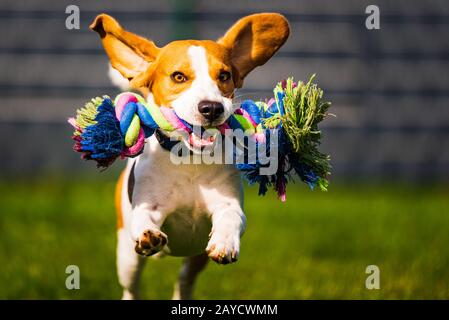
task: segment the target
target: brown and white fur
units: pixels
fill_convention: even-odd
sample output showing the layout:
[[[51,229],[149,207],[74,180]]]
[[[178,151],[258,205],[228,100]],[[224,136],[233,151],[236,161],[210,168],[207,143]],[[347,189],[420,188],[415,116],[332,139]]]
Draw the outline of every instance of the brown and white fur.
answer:
[[[240,175],[232,165],[218,164],[174,164],[170,159],[170,153],[162,148],[154,136],[147,139],[144,153],[129,161],[117,184],[116,200],[118,219],[118,234],[117,263],[119,280],[124,289],[123,299],[134,299],[138,297],[138,283],[145,257],[159,252],[185,258],[178,282],[175,287],[174,299],[190,299],[195,278],[205,266],[209,258],[219,263],[224,264],[236,261],[239,255],[240,239],[245,229],[246,220],[243,211],[243,199]],[[173,41],[160,49],[151,41],[124,30],[113,18],[105,14],[98,15],[90,28],[99,33],[112,67],[125,78],[130,87],[140,91],[148,100],[157,105],[173,108],[180,117],[191,124],[205,127],[220,125],[236,110],[233,104],[234,90],[241,87],[245,76],[256,67],[264,64],[285,42],[289,34],[288,22],[283,16],[273,13],[262,13],[244,17],[235,24],[217,41],[201,41],[193,40]],[[205,103],[207,111],[199,109]]]

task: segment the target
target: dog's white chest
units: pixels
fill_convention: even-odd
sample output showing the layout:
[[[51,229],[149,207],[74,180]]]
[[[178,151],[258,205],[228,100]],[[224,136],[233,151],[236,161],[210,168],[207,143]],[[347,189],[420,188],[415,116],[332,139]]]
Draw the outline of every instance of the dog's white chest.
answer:
[[[169,254],[177,256],[189,256],[204,253],[212,226],[210,216],[217,210],[221,210],[221,207],[215,207],[216,204],[225,205],[240,204],[241,194],[241,186],[240,175],[232,165],[178,164],[173,163],[170,158],[170,153],[162,149],[156,139],[152,137],[147,140],[147,146],[144,154],[137,159],[134,172],[136,184],[134,189],[133,200],[155,211],[154,216],[160,215],[164,217],[161,230],[166,233],[169,239],[165,250]]]
[[[161,229],[168,236],[169,242],[164,250],[171,255],[176,256],[192,256],[200,254],[205,250],[212,227],[209,215],[204,211],[200,212],[193,208],[189,208],[179,208],[168,215]]]

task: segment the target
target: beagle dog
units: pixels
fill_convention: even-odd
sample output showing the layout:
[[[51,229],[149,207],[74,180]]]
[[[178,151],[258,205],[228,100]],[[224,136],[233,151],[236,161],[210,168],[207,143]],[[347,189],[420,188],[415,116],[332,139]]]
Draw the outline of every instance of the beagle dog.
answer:
[[[116,202],[118,221],[117,263],[119,282],[124,287],[123,299],[138,299],[138,284],[145,257],[159,253],[185,258],[178,282],[175,286],[174,299],[190,299],[195,278],[205,266],[209,258],[223,265],[236,261],[239,255],[240,239],[245,229],[246,219],[243,210],[243,200],[241,180],[239,173],[232,164],[206,164],[193,161],[194,164],[174,164],[166,147],[167,133],[159,131],[147,139],[144,152],[136,158],[129,160],[119,179],[116,190]],[[174,41],[161,48],[157,47],[154,42],[124,30],[114,18],[105,14],[98,15],[90,27],[99,34],[111,65],[125,80],[129,87],[141,92],[148,101],[156,105],[172,108],[180,118],[192,125],[206,127],[211,127],[223,124],[239,105],[233,104],[234,91],[242,86],[244,78],[256,67],[266,63],[286,41],[289,34],[289,24],[282,15],[274,13],[259,13],[242,18],[236,23],[217,41],[205,40],[190,40]],[[196,152],[187,156],[198,157]],[[202,141],[196,137],[195,141]]]

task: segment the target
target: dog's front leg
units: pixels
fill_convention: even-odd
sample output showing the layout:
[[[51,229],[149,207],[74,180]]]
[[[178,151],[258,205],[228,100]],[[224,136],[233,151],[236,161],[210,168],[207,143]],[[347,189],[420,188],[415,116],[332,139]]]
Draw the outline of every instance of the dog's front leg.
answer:
[[[235,206],[223,205],[221,209],[214,212],[211,217],[212,219],[212,229],[210,238],[206,250],[210,258],[215,261],[222,264],[226,264],[231,262],[235,262],[238,258],[240,249],[240,238],[244,232],[246,223],[246,219],[244,214],[240,207]]]
[[[165,219],[165,214],[156,204],[140,203],[133,208],[131,222],[131,235],[136,244],[135,247],[135,251],[139,254],[146,256],[150,256],[160,251],[168,243],[167,235],[160,230],[161,225]]]
[[[130,189],[128,185],[128,193],[132,201],[132,211],[129,219],[130,233],[132,238],[135,243],[135,250],[139,255],[150,256],[162,250],[169,240],[166,234],[160,230],[168,214],[173,211],[177,203],[177,199],[173,193],[172,181],[159,171],[156,164],[155,156],[151,157],[144,154],[135,161],[135,170],[131,170],[133,185]]]
[[[218,263],[225,264],[237,261],[240,249],[240,239],[245,230],[246,224],[246,218],[241,207],[240,195],[232,196],[227,193],[223,193],[216,189],[212,189],[204,192],[208,199],[213,199],[208,206],[209,211],[211,215],[212,227],[208,244],[206,250],[210,258]]]

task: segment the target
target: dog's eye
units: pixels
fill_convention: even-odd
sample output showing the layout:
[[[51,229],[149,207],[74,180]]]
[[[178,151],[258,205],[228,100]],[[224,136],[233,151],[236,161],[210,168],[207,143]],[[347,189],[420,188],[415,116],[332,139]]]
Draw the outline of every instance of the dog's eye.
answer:
[[[177,83],[181,83],[187,81],[187,78],[183,73],[179,72],[174,72],[171,76],[172,80]]]
[[[219,81],[224,82],[228,81],[231,77],[231,73],[226,71],[221,71],[218,77]]]

